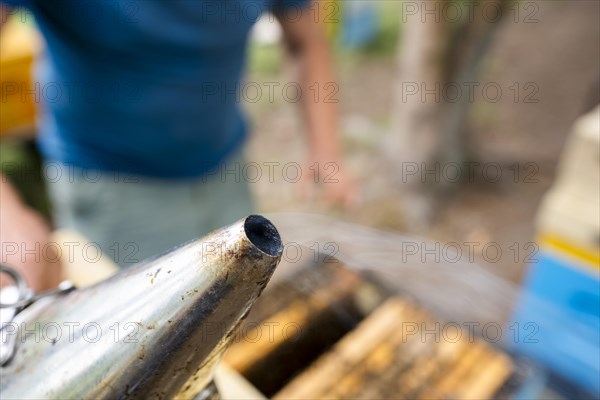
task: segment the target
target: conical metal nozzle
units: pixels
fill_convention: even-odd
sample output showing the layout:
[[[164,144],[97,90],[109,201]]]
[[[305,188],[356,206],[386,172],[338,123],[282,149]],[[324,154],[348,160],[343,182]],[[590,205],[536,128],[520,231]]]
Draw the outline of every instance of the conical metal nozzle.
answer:
[[[1,336],[16,334],[17,349],[12,360],[0,368],[0,390],[2,399],[17,398],[144,398],[192,398],[211,386],[213,366],[231,340],[237,327],[266,285],[281,257],[283,246],[276,228],[262,216],[251,216],[228,227],[181,246],[164,255],[126,270],[92,287],[74,291],[58,298],[40,300],[21,312]]]

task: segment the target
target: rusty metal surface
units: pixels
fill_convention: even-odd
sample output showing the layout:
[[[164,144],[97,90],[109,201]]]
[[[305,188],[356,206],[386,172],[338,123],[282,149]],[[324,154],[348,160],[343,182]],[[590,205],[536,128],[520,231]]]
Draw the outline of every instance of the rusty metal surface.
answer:
[[[263,217],[251,216],[228,227],[214,232],[206,237],[186,244],[162,256],[124,271],[92,287],[74,291],[58,299],[43,299],[20,313],[13,323],[18,329],[18,346],[14,359],[0,370],[0,390],[2,399],[19,398],[192,398],[211,384],[213,366],[233,336],[237,327],[268,282],[281,256],[283,246],[275,227]]]

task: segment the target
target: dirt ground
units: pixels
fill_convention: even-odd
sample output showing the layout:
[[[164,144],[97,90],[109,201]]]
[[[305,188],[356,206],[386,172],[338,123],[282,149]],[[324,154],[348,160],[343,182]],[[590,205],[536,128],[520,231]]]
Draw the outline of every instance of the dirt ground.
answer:
[[[473,162],[501,165],[503,178],[493,184],[479,178],[460,184],[439,201],[430,224],[418,232],[406,224],[406,214],[411,212],[396,193],[403,188],[392,187],[380,154],[383,137],[390,134],[390,116],[393,98],[392,83],[395,78],[395,59],[393,55],[342,55],[337,58],[340,89],[344,149],[348,166],[360,184],[364,204],[358,212],[332,209],[317,201],[304,201],[297,196],[296,187],[275,173],[275,182],[262,179],[251,185],[261,211],[296,211],[328,213],[349,220],[375,227],[413,232],[444,242],[497,243],[504,253],[498,262],[488,262],[479,249],[474,252],[478,260],[498,274],[516,282],[522,277],[526,256],[535,256],[536,249],[530,245],[535,235],[534,217],[541,199],[552,183],[560,153],[570,128],[577,117],[592,108],[594,92],[598,92],[600,64],[600,1],[560,1],[525,2],[535,11],[533,23],[524,23],[522,14],[515,22],[514,14],[504,20],[485,59],[479,83],[494,82],[504,89],[502,99],[495,103],[475,99],[469,110],[468,146]],[[248,106],[255,133],[248,148],[248,158],[255,162],[273,161],[302,163],[304,156],[304,129],[298,107],[290,102],[277,101],[267,104],[263,101]],[[251,76],[249,80],[291,82],[294,76],[286,72],[268,78]],[[514,82],[521,86],[515,93]]]

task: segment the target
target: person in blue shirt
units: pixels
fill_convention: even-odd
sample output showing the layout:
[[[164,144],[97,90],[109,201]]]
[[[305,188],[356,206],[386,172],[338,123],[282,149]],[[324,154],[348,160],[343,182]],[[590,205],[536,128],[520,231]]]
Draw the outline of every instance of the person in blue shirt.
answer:
[[[347,204],[353,201],[353,185],[341,166],[336,103],[310,97],[312,84],[324,88],[334,82],[330,53],[323,28],[324,12],[318,13],[310,0],[111,0],[95,1],[61,0],[11,0],[3,1],[7,7],[24,7],[33,14],[46,42],[46,50],[37,62],[36,75],[43,92],[38,121],[38,145],[46,161],[45,173],[53,205],[56,225],[78,230],[121,266],[129,265],[251,213],[252,207],[247,182],[239,172],[244,165],[241,149],[249,131],[240,98],[248,39],[252,27],[262,13],[271,12],[280,21],[287,46],[299,69],[299,86],[305,94],[302,101],[309,139],[309,159],[306,164],[324,168],[334,162],[338,169],[335,179],[324,185],[325,195],[331,200]],[[47,242],[49,229],[37,214],[25,206],[10,185],[2,179],[2,242],[23,243],[27,249]],[[58,267],[30,261],[20,253],[5,260],[23,271],[33,287],[40,288],[53,285],[58,278]],[[225,173],[214,172],[225,167]]]

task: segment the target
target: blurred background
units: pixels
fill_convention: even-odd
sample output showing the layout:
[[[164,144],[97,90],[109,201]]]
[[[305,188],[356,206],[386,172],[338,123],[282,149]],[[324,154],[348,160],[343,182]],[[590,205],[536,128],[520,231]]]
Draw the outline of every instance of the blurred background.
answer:
[[[274,179],[258,179],[250,185],[260,212],[312,212],[373,228],[426,238],[433,243],[455,243],[466,255],[471,245],[474,263],[518,287],[523,286],[560,311],[562,330],[574,320],[584,325],[586,348],[557,327],[555,336],[543,350],[515,349],[570,381],[567,391],[541,392],[550,397],[597,397],[600,393],[598,354],[600,323],[600,299],[598,292],[599,205],[598,112],[600,85],[600,2],[593,0],[567,1],[517,1],[491,0],[474,3],[449,1],[339,1],[327,1],[325,24],[334,51],[337,80],[318,99],[340,103],[343,151],[348,169],[357,181],[362,202],[352,210],[329,206],[317,196],[308,199],[298,196],[296,184],[275,168]],[[265,14],[254,28],[249,53],[244,106],[254,126],[246,157],[256,162],[302,163],[305,157],[305,127],[294,97],[279,90],[295,80],[281,42],[282,31],[273,17]],[[13,102],[3,94],[0,155],[4,173],[13,181],[28,202],[49,217],[49,205],[43,194],[43,182],[14,171],[15,163],[39,169],[42,162],[33,144],[35,104]],[[24,22],[14,15],[1,37],[2,82],[15,81],[28,72],[32,61],[43,45],[31,18]],[[514,307],[516,320],[524,321],[539,313],[543,307],[523,296]],[[540,351],[559,352],[551,346],[566,346],[571,342],[575,360],[540,356]],[[269,85],[277,85],[274,97],[267,95]],[[486,253],[490,244],[503,255]]]
[[[341,105],[344,150],[350,168],[360,182],[364,199],[360,212],[332,211],[346,219],[375,227],[417,232],[442,241],[496,241],[506,248],[515,242],[526,243],[534,238],[534,219],[542,197],[552,184],[561,152],[572,126],[577,118],[597,105],[599,87],[598,2],[505,2],[501,19],[489,8],[489,16],[473,23],[453,23],[444,17],[444,2],[430,4],[432,14],[426,15],[426,4],[395,1],[354,2],[340,2],[342,17],[332,27],[332,39],[335,43],[339,91],[334,95]],[[247,105],[256,130],[249,148],[252,159],[302,160],[302,126],[297,107],[276,95],[274,104],[265,95],[259,102]],[[258,25],[257,33],[264,27],[266,40],[258,33],[251,49],[249,81],[286,83],[294,78],[281,75],[285,59],[281,47],[268,43],[278,30],[270,30],[264,20]],[[279,178],[280,188],[263,179],[263,185],[252,185],[262,208],[269,211],[324,210],[323,205],[298,201],[291,184]],[[520,281],[524,263],[508,262],[503,266],[493,265],[494,272],[514,281]],[[403,58],[420,52],[448,53],[445,57],[411,65]],[[408,35],[429,36],[440,49],[427,49],[427,44],[410,42]],[[419,137],[434,128],[433,143],[426,149],[417,149]],[[462,179],[456,179],[451,162],[461,167]],[[471,100],[467,82],[473,82]],[[423,113],[427,116],[425,122],[417,121]],[[411,203],[416,193],[419,205]],[[462,10],[465,17],[468,9],[463,3]]]
[[[418,232],[439,240],[465,242],[472,240],[495,241],[505,245],[532,240],[534,233],[534,217],[543,195],[553,182],[561,152],[575,119],[597,106],[599,76],[598,1],[515,2],[494,2],[495,6],[436,3],[389,1],[334,2],[322,12],[331,14],[325,23],[334,47],[338,81],[322,98],[340,103],[344,151],[349,168],[360,184],[363,203],[360,212],[327,209],[325,203],[300,201],[290,180],[277,170],[272,181],[262,178],[250,186],[264,212],[299,210],[328,212],[369,226]],[[264,16],[255,28],[250,49],[247,93],[242,95],[254,129],[248,152],[250,160],[287,162],[303,160],[303,125],[293,92],[287,98],[278,90],[295,79],[286,67],[285,49],[280,45],[281,31],[273,16]],[[19,102],[14,108],[9,102],[18,96],[4,96],[2,163],[35,161],[32,147],[19,138],[34,135],[31,129],[33,106]],[[38,50],[44,45],[32,30],[34,23],[30,13],[24,24],[18,14],[11,18],[10,32],[3,33],[3,75],[8,82],[12,73],[26,74],[33,43]],[[523,262],[493,267],[495,272],[514,281],[520,280]],[[445,54],[427,61],[407,62],[407,56],[427,57],[426,52]],[[437,49],[408,39],[412,34],[436,42]],[[421,147],[418,138],[434,129],[432,143]],[[29,200],[45,211],[45,204],[31,196]],[[273,96],[268,96],[268,85],[278,85]],[[417,204],[410,203],[415,195],[421,196]],[[428,115],[425,122],[417,121],[422,114]]]

